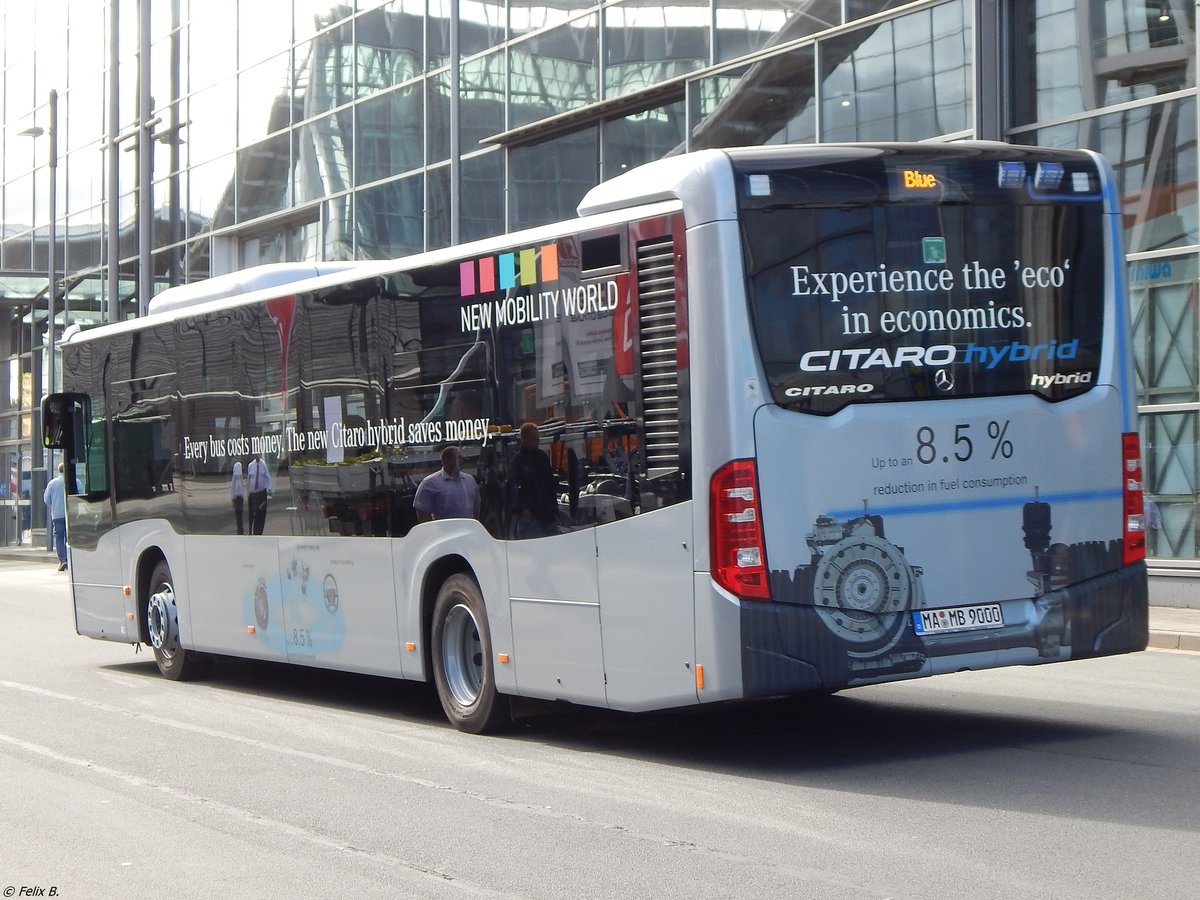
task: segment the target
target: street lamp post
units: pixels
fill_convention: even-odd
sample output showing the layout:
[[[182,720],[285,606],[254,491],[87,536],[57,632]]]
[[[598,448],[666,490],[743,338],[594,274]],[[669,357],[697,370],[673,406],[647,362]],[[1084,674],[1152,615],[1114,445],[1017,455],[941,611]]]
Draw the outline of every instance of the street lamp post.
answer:
[[[58,98],[56,90],[50,89],[48,103],[49,129],[36,126],[23,130],[20,134],[33,137],[48,136],[48,171],[49,175],[48,196],[47,284],[48,321],[46,351],[49,355],[47,394],[56,390],[54,358],[56,344],[55,331],[57,280],[57,239],[56,228],[57,206],[57,140]]]
[[[46,394],[56,391],[56,342],[55,329],[57,281],[57,236],[56,229],[57,207],[57,135],[58,101],[57,91],[51,88],[48,99],[48,129],[34,126],[19,133],[36,139],[44,134],[48,136],[48,174],[47,291],[47,334],[43,352],[43,359],[47,373]],[[31,339],[30,350],[34,389],[30,412],[31,420],[30,523],[32,529],[35,505],[40,498],[39,489],[42,485],[33,478],[33,474],[43,462],[40,415],[39,368],[35,363],[34,343]],[[31,334],[36,334],[36,311],[30,306]],[[46,468],[47,478],[53,462],[52,453]],[[47,528],[47,544],[52,545],[51,529]]]
[[[57,242],[56,225],[57,203],[57,159],[58,155],[57,140],[58,99],[56,90],[50,89],[48,103],[49,128],[48,132],[49,154],[48,158],[49,172],[49,203],[48,256],[48,314],[47,351],[49,355],[48,376],[49,381],[47,393],[53,393],[56,389],[56,344],[55,329],[57,280]]]

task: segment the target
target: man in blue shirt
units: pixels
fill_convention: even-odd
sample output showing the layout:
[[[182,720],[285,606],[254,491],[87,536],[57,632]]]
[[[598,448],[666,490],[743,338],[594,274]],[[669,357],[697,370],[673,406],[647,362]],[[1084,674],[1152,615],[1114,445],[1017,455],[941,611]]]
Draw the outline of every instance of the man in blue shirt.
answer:
[[[442,469],[423,478],[417,489],[414,499],[414,507],[420,522],[448,518],[478,518],[480,501],[477,483],[471,475],[461,471],[462,455],[458,446],[447,446],[441,454]]]
[[[54,542],[59,564],[58,571],[65,571],[67,567],[66,534],[66,500],[63,463],[58,465],[58,474],[48,483],[44,492],[44,498],[52,524]]]

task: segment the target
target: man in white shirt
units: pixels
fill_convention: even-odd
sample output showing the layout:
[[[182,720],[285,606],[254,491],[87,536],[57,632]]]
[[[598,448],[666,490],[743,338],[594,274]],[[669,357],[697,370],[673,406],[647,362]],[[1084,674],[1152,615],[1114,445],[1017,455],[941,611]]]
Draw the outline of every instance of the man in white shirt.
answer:
[[[272,487],[272,481],[267,465],[257,452],[248,465],[245,478],[249,499],[249,513],[251,534],[261,535],[264,531],[267,505]]]

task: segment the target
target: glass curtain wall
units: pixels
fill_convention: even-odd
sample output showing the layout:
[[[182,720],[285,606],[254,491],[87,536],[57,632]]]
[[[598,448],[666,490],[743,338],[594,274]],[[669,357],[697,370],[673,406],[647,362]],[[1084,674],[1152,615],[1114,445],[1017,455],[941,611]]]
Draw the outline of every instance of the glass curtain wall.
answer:
[[[1196,452],[1200,411],[1200,325],[1197,321],[1197,254],[1200,249],[1200,210],[1198,204],[1195,4],[1176,0],[1131,3],[1126,0],[1089,0],[1070,4],[1057,0],[1035,0],[1013,6],[1014,54],[1038,61],[1027,78],[1014,82],[1015,141],[1055,147],[1088,147],[1102,152],[1116,169],[1123,202],[1132,309],[1141,432],[1150,514],[1147,549],[1160,565],[1194,566],[1200,555],[1197,515],[1200,498],[1200,455]]]
[[[44,542],[45,510],[40,494],[55,460],[47,459],[40,446],[38,406],[42,392],[52,383],[52,354],[47,352],[50,286],[54,284],[54,331],[59,335],[69,324],[95,322],[99,305],[97,279],[88,276],[101,262],[100,224],[104,198],[98,181],[87,173],[103,142],[99,120],[88,116],[102,90],[105,29],[103,12],[83,3],[23,4],[8,1],[0,3],[0,213],[0,546],[30,543],[36,529]],[[68,175],[70,166],[78,170],[76,177]]]

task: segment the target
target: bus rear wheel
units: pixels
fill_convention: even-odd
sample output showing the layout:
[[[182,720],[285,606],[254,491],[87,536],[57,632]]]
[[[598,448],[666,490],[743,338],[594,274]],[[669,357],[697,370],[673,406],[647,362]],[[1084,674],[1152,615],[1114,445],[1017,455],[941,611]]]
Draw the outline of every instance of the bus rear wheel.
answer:
[[[497,730],[510,721],[508,698],[496,691],[492,651],[485,606],[480,589],[469,575],[456,574],[446,580],[439,591],[434,608],[431,638],[433,674],[440,702],[451,723],[464,732],[479,734]]]
[[[146,617],[148,636],[160,673],[169,680],[183,680],[194,675],[199,667],[198,655],[181,647],[178,620],[178,611],[170,568],[165,561],[159,561],[152,572],[147,600]]]

